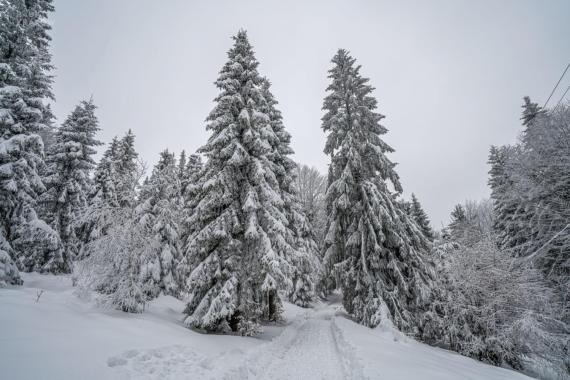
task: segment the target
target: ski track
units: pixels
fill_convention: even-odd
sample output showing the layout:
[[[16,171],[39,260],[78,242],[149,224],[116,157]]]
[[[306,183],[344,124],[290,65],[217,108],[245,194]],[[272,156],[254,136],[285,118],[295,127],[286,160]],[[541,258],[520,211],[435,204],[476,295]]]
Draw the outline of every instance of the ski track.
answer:
[[[246,352],[239,350],[232,350],[213,357],[206,357],[187,347],[178,345],[144,350],[129,350],[108,359],[107,364],[114,369],[119,378],[132,379],[190,379],[261,380],[265,379],[278,380],[286,379],[337,380],[352,379],[361,380],[365,379],[360,365],[354,354],[354,350],[344,338],[341,329],[335,324],[335,311],[329,304],[310,311],[292,321],[280,334],[271,341]]]

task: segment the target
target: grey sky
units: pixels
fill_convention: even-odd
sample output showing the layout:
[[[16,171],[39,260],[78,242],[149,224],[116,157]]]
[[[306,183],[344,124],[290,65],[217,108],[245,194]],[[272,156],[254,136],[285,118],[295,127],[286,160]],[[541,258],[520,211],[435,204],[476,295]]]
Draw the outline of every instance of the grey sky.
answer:
[[[489,145],[513,142],[520,130],[519,118],[523,95],[529,95],[542,105],[570,58],[570,1],[359,1],[257,1],[55,0],[56,12],[53,18],[53,50],[56,73],[55,92],[57,100],[54,109],[60,123],[79,100],[94,96],[102,130],[99,138],[105,142],[131,128],[137,135],[136,149],[152,165],[162,149],[195,151],[208,137],[203,124],[217,91],[213,83],[232,43],[230,37],[241,28],[246,28],[260,63],[260,72],[270,78],[292,140],[296,160],[317,167],[325,174],[328,160],[323,153],[324,135],[320,127],[321,110],[331,58],[339,46],[348,49],[362,66],[362,74],[371,78],[388,133],[384,139],[397,150],[391,157],[398,165],[406,196],[415,192],[437,227],[447,220],[452,206],[465,199],[478,199],[488,196],[486,159]],[[569,74],[553,99],[557,101],[570,82]]]

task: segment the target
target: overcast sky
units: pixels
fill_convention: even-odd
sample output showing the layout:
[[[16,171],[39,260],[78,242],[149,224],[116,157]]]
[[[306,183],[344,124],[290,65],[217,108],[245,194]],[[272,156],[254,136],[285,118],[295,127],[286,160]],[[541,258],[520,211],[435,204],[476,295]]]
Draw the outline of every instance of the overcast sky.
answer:
[[[57,100],[54,109],[60,123],[77,102],[92,95],[97,105],[101,129],[100,138],[105,142],[131,128],[137,136],[136,148],[149,164],[155,164],[159,151],[168,148],[178,153],[183,149],[193,152],[207,140],[204,120],[212,108],[212,99],[218,94],[213,82],[226,59],[232,36],[242,27],[247,30],[260,64],[259,71],[270,79],[295,151],[295,160],[314,166],[326,173],[328,160],[322,152],[325,138],[320,122],[330,60],[338,48],[347,48],[362,66],[361,73],[371,79],[388,132],[384,138],[396,151],[391,157],[398,165],[406,196],[415,192],[437,228],[446,223],[452,206],[466,199],[480,199],[488,196],[486,162],[489,145],[514,142],[521,129],[519,120],[522,97],[527,94],[542,105],[570,59],[570,1],[369,1],[257,1],[55,0],[56,12],[53,16],[52,49],[57,70],[54,89]],[[555,104],[570,83],[570,73],[553,99]]]

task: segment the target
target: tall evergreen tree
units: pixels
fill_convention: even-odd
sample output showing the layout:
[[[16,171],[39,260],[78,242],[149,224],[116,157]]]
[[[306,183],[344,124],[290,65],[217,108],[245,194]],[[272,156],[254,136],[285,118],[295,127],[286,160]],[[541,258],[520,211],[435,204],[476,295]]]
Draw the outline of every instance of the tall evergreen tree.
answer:
[[[113,163],[115,167],[115,171],[117,175],[115,183],[115,190],[117,194],[119,205],[122,207],[130,207],[134,206],[136,199],[136,191],[139,184],[138,155],[134,146],[135,136],[130,129],[118,143],[114,152]]]
[[[147,182],[141,191],[141,202],[137,209],[140,224],[149,232],[153,239],[152,246],[154,254],[149,256],[149,260],[143,264],[143,281],[151,283],[147,286],[151,293],[149,296],[154,298],[160,293],[176,296],[180,294],[181,287],[177,267],[181,260],[179,240],[180,211],[181,207],[179,171],[173,154],[166,150],[160,153],[160,158]]]
[[[521,200],[518,198],[514,188],[515,184],[511,176],[511,161],[516,153],[516,149],[512,147],[504,146],[499,147],[491,146],[488,162],[491,166],[488,183],[491,189],[491,199],[493,200],[494,212],[494,229],[497,234],[497,240],[500,247],[512,251],[518,251],[528,238],[526,228],[526,223],[512,223],[514,219],[523,216],[520,212],[519,204]]]
[[[186,324],[212,331],[240,331],[243,335],[255,332],[260,317],[274,319],[280,314],[280,302],[277,290],[289,286],[289,264],[287,258],[293,250],[288,240],[288,225],[277,177],[271,156],[275,153],[274,142],[278,139],[271,124],[270,116],[266,114],[267,102],[263,95],[263,80],[257,70],[258,64],[245,31],[240,31],[234,38],[234,46],[229,50],[227,63],[223,66],[216,84],[222,93],[215,99],[216,106],[209,116],[207,128],[212,134],[207,143],[200,150],[207,158],[201,177],[197,206],[188,223],[192,228],[186,250],[193,269],[189,278],[190,300],[186,308]]]
[[[434,266],[425,256],[426,240],[406,213],[398,204],[387,183],[392,183],[397,195],[402,191],[398,176],[386,154],[394,150],[379,137],[388,131],[379,123],[383,116],[377,112],[377,101],[371,94],[373,89],[360,74],[360,68],[346,50],[340,49],[333,59],[333,68],[328,72],[331,83],[327,89],[329,93],[324,101],[323,129],[328,134],[324,152],[331,157],[329,180],[326,197],[329,214],[325,259],[327,267],[334,270],[343,293],[343,306],[359,322],[368,326],[376,326],[385,318],[390,318],[398,328],[423,335],[428,329],[422,322],[429,309]]]
[[[194,192],[196,183],[199,177],[200,171],[202,168],[202,161],[200,156],[196,154],[192,154],[187,157],[188,158],[184,157],[184,166],[182,160],[182,156],[178,166],[180,171],[181,193],[182,197],[186,200],[191,197]]]
[[[101,144],[95,137],[98,130],[98,123],[95,113],[96,106],[90,100],[81,102],[68,117],[63,124],[55,133],[54,142],[48,152],[47,161],[47,174],[44,179],[47,190],[40,198],[44,219],[58,232],[63,244],[64,271],[71,271],[71,262],[77,255],[79,248],[79,243],[75,231],[75,223],[81,210],[87,206],[87,199],[91,190],[90,173],[95,167],[93,156],[96,152],[95,147]]]
[[[413,218],[419,226],[421,231],[428,240],[433,241],[434,235],[432,228],[431,228],[429,219],[416,196],[412,192],[411,198],[410,211]]]
[[[47,21],[48,13],[54,10],[51,0],[36,0],[30,1],[10,0],[0,2],[0,231],[4,252],[17,259],[18,266],[25,271],[36,270],[58,272],[63,266],[60,241],[56,233],[37,217],[36,208],[37,196],[46,190],[38,173],[44,165],[42,140],[38,133],[51,126],[53,116],[46,102],[54,97],[51,91],[52,77],[50,73],[52,68],[49,47],[50,38],[49,33],[50,27]]]
[[[192,254],[189,248],[193,238],[192,232],[194,228],[192,225],[194,219],[194,213],[200,199],[199,195],[201,186],[201,171],[203,167],[202,161],[199,155],[193,154],[189,156],[185,166],[182,169],[179,162],[179,167],[183,172],[181,178],[181,200],[182,204],[181,227],[181,246],[182,256],[181,261],[178,267],[178,273],[181,279],[188,279],[192,270],[191,263],[192,259],[190,255]],[[181,283],[182,289],[188,291],[186,283]]]
[[[186,153],[183,149],[178,160],[178,178],[181,184],[181,196],[183,195],[184,191],[183,187],[182,189],[182,184],[185,184],[186,180]]]

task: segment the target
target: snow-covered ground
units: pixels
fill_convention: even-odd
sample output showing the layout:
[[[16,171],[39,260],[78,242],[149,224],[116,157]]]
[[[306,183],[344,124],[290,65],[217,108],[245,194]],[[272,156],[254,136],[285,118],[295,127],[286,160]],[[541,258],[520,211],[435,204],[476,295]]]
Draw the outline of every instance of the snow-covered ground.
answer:
[[[75,294],[69,277],[32,274],[26,274],[24,286],[0,289],[0,379],[162,379],[365,379],[471,379],[504,380],[529,379],[520,373],[486,365],[448,351],[430,347],[406,338],[388,328],[367,329],[347,319],[338,303],[319,304],[308,310],[285,304],[286,323],[278,326],[266,326],[263,334],[256,338],[201,334],[185,328],[181,323],[182,302],[171,297],[162,297],[150,304],[144,314],[128,314],[111,310],[103,310]]]

